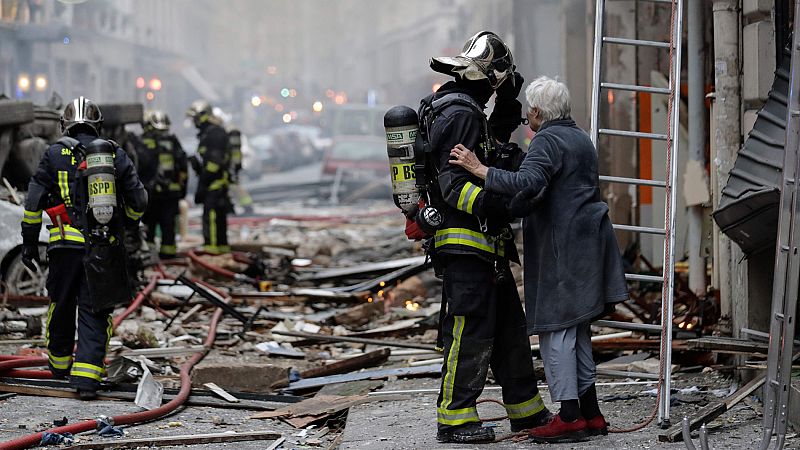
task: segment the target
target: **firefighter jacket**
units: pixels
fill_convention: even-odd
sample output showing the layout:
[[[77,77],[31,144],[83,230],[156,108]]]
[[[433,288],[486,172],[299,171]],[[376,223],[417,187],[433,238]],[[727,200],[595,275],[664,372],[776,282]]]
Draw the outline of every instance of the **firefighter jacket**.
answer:
[[[42,211],[64,204],[68,218],[62,221],[63,230],[55,223],[49,227],[50,231],[49,248],[84,248],[85,242],[84,233],[88,211],[85,181],[79,183],[78,168],[83,160],[83,155],[80,148],[87,145],[98,137],[86,134],[80,134],[75,138],[63,138],[49,147],[42,157],[36,171],[29,184],[22,222],[22,235],[24,244],[37,244],[42,222]],[[118,205],[129,221],[138,221],[146,209],[147,203],[147,194],[129,157],[120,147],[114,144],[115,150],[114,164]]]
[[[230,180],[230,164],[231,160],[228,135],[224,128],[212,123],[206,122],[201,129],[198,136],[199,140],[197,153],[201,160],[196,168],[198,173],[198,184],[195,199],[197,203],[203,203],[208,192],[221,191],[227,192]]]
[[[493,166],[497,159],[494,140],[490,135],[486,117],[482,112],[483,104],[471,107],[460,102],[445,103],[441,108],[434,107],[435,115],[429,123],[428,136],[430,151],[428,173],[433,189],[440,191],[432,193],[432,200],[443,216],[443,225],[434,235],[435,253],[462,253],[474,254],[492,260],[498,257],[518,262],[518,256],[509,224],[511,218],[505,205],[505,199],[499,195],[487,193],[484,189],[482,180],[461,167],[449,163],[451,148],[460,143],[474,151],[484,165]],[[470,94],[451,82],[445,85],[427,101],[439,99],[450,93]]]
[[[238,175],[242,168],[241,132],[237,129],[233,129],[228,132],[228,136],[230,153],[230,168],[232,180],[238,180]]]
[[[185,197],[188,174],[188,159],[178,139],[172,134],[156,130],[148,130],[141,136],[141,147],[139,152],[140,166],[140,177],[142,182],[151,196],[165,197],[171,199],[180,199]]]

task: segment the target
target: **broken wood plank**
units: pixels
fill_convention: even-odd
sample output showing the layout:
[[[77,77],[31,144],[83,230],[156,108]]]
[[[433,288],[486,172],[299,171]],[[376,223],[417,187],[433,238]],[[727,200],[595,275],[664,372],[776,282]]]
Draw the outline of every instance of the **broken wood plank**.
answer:
[[[273,440],[282,438],[282,434],[271,431],[253,431],[251,432],[232,432],[170,436],[153,437],[130,439],[118,439],[102,442],[94,442],[70,446],[69,448],[77,450],[100,449],[125,449],[142,447],[163,446],[192,445],[219,443],[239,442],[261,440]]]
[[[690,420],[690,430],[694,430],[698,429],[703,425],[718,417],[727,411],[739,402],[750,395],[764,384],[766,377],[766,373],[764,373],[752,380],[723,401],[717,402],[710,404],[701,410],[694,416]],[[658,437],[659,441],[664,442],[677,442],[683,439],[682,434],[682,422],[679,422],[666,432]]]
[[[716,336],[708,336],[700,338],[688,340],[687,345],[689,350],[699,350],[712,351],[726,353],[752,353],[767,354],[769,344],[761,342],[755,342],[750,340],[744,339],[729,338]]]
[[[210,382],[203,385],[225,400],[232,403],[238,403],[240,400],[227,392],[222,388],[214,383]]]
[[[330,384],[369,379],[384,379],[393,376],[401,377],[408,376],[434,375],[441,376],[441,364],[433,364],[428,366],[416,367],[408,367],[394,368],[365,371],[322,377],[305,379],[290,383],[288,387],[283,389],[283,391],[290,391],[307,389],[319,387]]]
[[[292,417],[328,415],[355,405],[369,401],[366,395],[354,396],[316,395],[316,396],[274,411],[268,411],[255,414],[249,418],[256,419],[287,418]]]
[[[188,406],[200,406],[231,409],[253,410],[258,411],[271,411],[283,406],[283,403],[251,400],[245,400],[238,403],[231,403],[214,398],[203,396],[190,396],[185,403]],[[20,395],[61,398],[80,399],[79,395],[72,388],[50,388],[15,385],[0,383],[0,392],[7,392]],[[98,391],[98,400],[125,401],[131,401],[135,399],[136,392]],[[177,395],[173,394],[169,395],[165,394],[162,400],[167,401],[174,399]]]
[[[425,262],[425,256],[413,257],[366,264],[355,266],[340,268],[330,268],[318,271],[313,273],[303,274],[298,277],[298,281],[317,281],[346,278],[358,275],[365,275],[382,273],[412,265],[423,263]]]
[[[430,345],[405,342],[389,341],[374,339],[362,338],[346,336],[337,336],[320,334],[289,331],[283,331],[273,330],[271,334],[286,336],[297,337],[314,340],[337,342],[349,342],[394,347],[410,348],[435,351],[434,346]]]
[[[302,378],[312,378],[332,375],[346,373],[380,364],[387,360],[391,352],[388,348],[383,348],[378,350],[355,357],[318,367],[306,370],[300,373]]]

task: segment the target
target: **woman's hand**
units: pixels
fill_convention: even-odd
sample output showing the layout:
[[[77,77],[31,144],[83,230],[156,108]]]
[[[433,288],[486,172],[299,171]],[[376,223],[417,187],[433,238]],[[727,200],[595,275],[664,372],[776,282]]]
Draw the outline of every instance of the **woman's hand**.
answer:
[[[461,144],[457,144],[450,152],[451,159],[449,161],[450,164],[459,165],[474,175],[485,180],[489,169],[481,163],[473,152]]]

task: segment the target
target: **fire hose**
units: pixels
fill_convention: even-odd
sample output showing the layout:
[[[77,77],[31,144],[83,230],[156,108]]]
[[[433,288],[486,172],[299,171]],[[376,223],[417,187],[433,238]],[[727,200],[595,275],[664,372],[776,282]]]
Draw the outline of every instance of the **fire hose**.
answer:
[[[114,425],[124,425],[157,419],[173,411],[182,405],[188,397],[191,389],[191,370],[208,352],[212,346],[216,337],[216,330],[222,313],[222,309],[217,309],[213,315],[203,350],[197,352],[185,363],[180,367],[180,375],[181,387],[177,396],[172,400],[158,408],[148,411],[116,416],[109,419],[107,423]],[[0,450],[24,449],[38,445],[41,441],[44,432],[39,432],[0,444]],[[88,420],[73,424],[48,430],[49,433],[79,433],[94,430],[98,425],[98,420]]]
[[[206,261],[193,250],[188,252],[188,256],[192,262],[207,270],[224,277],[248,284],[260,289],[261,285],[260,281],[246,275],[234,272],[224,268],[217,266]]]
[[[216,337],[217,326],[222,314],[222,309],[217,309],[212,317],[209,329],[209,333],[204,344],[204,348],[196,353],[180,367],[180,375],[181,387],[177,396],[172,400],[158,408],[148,411],[117,416],[107,419],[106,423],[114,425],[124,425],[153,420],[172,412],[184,403],[188,397],[191,389],[191,370],[210,350]],[[11,369],[40,366],[47,363],[47,358],[5,356],[0,363],[0,372],[10,375],[15,372],[42,372],[40,371],[15,371]],[[39,432],[6,442],[0,443],[0,450],[29,448],[38,445],[41,441],[44,432]],[[48,430],[49,433],[79,433],[93,430],[99,425],[99,420],[88,420],[73,424]],[[145,289],[140,292],[129,307],[120,317],[124,318],[136,309],[143,301],[156,284],[158,277],[154,277]],[[223,292],[212,286],[207,286],[219,294],[225,296]],[[115,319],[115,326],[119,323]]]

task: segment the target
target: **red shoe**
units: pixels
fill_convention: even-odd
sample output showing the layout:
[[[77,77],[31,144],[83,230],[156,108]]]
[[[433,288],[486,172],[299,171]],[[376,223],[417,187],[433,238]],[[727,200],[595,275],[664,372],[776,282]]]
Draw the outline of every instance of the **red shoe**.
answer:
[[[587,433],[589,436],[608,435],[608,422],[605,420],[603,415],[599,415],[587,421]]]
[[[535,442],[546,443],[571,443],[584,441],[587,437],[587,423],[585,419],[581,417],[572,422],[564,422],[557,413],[548,424],[530,430],[529,435]]]

